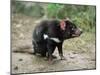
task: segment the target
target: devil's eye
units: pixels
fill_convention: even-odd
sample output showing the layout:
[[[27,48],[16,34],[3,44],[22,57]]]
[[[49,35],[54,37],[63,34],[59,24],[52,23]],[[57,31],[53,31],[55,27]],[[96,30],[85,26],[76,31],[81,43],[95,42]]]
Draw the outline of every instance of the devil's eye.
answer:
[[[74,28],[70,29],[73,31],[76,29]]]
[[[74,30],[74,28],[71,29]]]
[[[70,29],[74,30],[77,29],[77,28],[78,27],[74,26]]]

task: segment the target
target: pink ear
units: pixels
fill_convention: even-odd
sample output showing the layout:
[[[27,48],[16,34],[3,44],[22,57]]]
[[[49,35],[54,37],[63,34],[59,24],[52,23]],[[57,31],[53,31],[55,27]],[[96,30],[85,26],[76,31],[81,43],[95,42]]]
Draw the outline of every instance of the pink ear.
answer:
[[[66,30],[65,29],[66,24],[65,21],[61,21],[60,23],[60,27],[62,30]]]

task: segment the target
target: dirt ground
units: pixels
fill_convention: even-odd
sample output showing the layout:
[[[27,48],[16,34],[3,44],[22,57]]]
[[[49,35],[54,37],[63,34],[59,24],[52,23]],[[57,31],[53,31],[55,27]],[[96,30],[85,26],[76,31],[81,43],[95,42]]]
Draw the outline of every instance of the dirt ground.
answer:
[[[78,70],[80,70],[95,69],[96,67],[95,63],[96,65],[95,52],[96,54],[95,47],[95,34],[93,33],[87,33],[85,32],[79,37],[67,40],[64,42],[63,49],[65,60],[60,60],[60,58],[57,49],[55,50],[54,55],[58,57],[57,58],[53,60],[53,64],[49,64],[47,60],[45,60],[45,58],[38,56],[40,55],[35,56],[32,54],[31,53],[33,52],[32,45],[32,33],[35,25],[40,21],[39,19],[37,20],[31,17],[26,16],[21,14],[13,15],[12,16],[12,20],[11,31],[12,35],[11,40],[12,44],[11,57],[12,58],[11,63],[12,72],[13,74],[24,73],[30,73],[43,72],[60,71]],[[15,51],[17,52],[14,52]]]

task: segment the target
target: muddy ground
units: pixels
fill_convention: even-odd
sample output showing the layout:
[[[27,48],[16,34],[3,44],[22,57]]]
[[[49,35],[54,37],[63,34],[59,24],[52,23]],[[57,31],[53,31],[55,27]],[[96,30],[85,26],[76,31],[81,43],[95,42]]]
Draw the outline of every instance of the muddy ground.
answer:
[[[80,37],[75,38],[67,40],[64,42],[63,49],[65,60],[60,60],[60,58],[57,49],[55,50],[54,55],[58,57],[57,58],[53,60],[53,64],[49,64],[47,60],[45,60],[45,58],[38,56],[40,55],[35,56],[32,54],[31,53],[33,52],[32,45],[32,34],[34,27],[41,19],[35,19],[31,17],[26,16],[21,14],[13,14],[12,17],[11,34],[12,32],[11,39],[12,45],[11,56],[12,60],[11,61],[11,66],[12,72],[13,74],[18,73],[29,73],[42,72],[59,71],[77,70],[79,70],[96,69],[95,52],[95,33],[84,32]]]

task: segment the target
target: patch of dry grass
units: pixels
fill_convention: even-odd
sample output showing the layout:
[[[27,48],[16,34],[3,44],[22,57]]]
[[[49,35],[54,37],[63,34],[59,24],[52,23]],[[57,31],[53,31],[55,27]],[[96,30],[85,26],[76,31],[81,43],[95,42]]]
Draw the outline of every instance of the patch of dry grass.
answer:
[[[94,45],[95,47],[95,34],[93,33],[86,32],[84,33],[79,37],[73,38],[74,39],[69,39],[65,41],[63,46],[64,50],[80,50],[87,51],[93,47]]]

